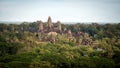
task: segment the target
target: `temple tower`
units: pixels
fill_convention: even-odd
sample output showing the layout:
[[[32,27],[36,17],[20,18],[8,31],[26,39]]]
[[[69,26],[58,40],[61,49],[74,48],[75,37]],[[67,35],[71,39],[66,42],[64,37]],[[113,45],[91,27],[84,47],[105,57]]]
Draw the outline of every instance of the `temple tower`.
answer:
[[[51,17],[49,15],[47,23],[47,27],[50,29],[52,29],[53,25]]]
[[[39,31],[42,32],[43,30],[43,22],[41,21],[39,21]]]
[[[72,34],[71,30],[68,30],[67,37],[69,40],[70,42],[72,39]]]
[[[60,33],[61,31],[61,25],[60,21],[57,21],[57,27],[59,31]]]

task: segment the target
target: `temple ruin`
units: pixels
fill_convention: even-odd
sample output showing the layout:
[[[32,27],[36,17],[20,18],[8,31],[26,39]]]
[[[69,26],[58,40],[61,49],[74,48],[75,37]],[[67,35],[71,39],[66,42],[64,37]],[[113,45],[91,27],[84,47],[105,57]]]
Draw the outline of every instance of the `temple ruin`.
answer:
[[[72,42],[73,39],[76,39],[76,44],[79,45],[86,45],[90,44],[88,45],[92,44],[92,40],[90,38],[88,33],[84,33],[79,31],[79,32],[74,33],[70,30],[66,28],[62,28],[61,23],[62,22],[58,21],[55,23],[53,23],[51,17],[49,16],[47,21],[48,22],[44,23],[46,25],[43,25],[43,22],[42,21],[38,21],[39,25],[38,33],[39,32],[40,33],[40,37],[41,41],[47,41],[53,43],[54,45],[57,40],[57,35],[61,34],[59,35],[61,35],[65,34],[67,39],[70,41],[68,42]]]

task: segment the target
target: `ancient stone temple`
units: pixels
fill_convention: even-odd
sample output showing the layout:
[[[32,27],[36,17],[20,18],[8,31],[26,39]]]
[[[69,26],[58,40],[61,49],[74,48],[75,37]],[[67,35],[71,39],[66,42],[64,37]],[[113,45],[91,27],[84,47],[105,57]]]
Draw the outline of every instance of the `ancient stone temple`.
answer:
[[[61,25],[60,21],[57,21],[58,30],[61,30]]]
[[[53,32],[53,31],[59,33],[63,32],[62,31],[61,22],[59,21],[56,22],[58,23],[54,23],[54,25],[53,25],[51,17],[49,15],[47,22],[48,23],[44,23],[47,25],[43,25],[43,22],[42,21],[38,21],[39,23],[39,32],[42,32],[43,30],[44,33]],[[57,25],[55,25],[55,24],[56,24]]]
[[[54,44],[55,44],[55,43],[58,39],[58,35],[62,35],[66,37],[64,38],[66,38],[70,41],[68,42],[73,42],[75,39],[76,44],[79,45],[89,45],[87,44],[91,45],[92,43],[91,39],[90,38],[88,33],[84,33],[79,31],[75,33],[76,32],[72,32],[72,31],[67,29],[66,27],[62,28],[61,23],[62,22],[58,21],[57,22],[53,24],[51,17],[49,15],[47,22],[48,23],[43,23],[42,21],[38,21],[39,25],[38,32],[37,36],[40,37],[41,41],[45,41],[50,42]]]
[[[68,30],[67,38],[68,38],[70,42],[72,39],[72,34],[71,30]]]
[[[60,34],[62,30],[61,28],[61,24],[60,21],[57,21],[57,28],[59,32]]]
[[[41,35],[40,35],[42,39],[45,39],[49,41],[55,43],[56,40],[56,37],[53,36],[56,36],[57,34],[60,34],[62,32],[61,25],[60,21],[57,21],[57,23],[54,23],[54,26],[52,22],[52,20],[50,16],[48,17],[47,23],[43,23],[42,21],[38,21],[39,22],[39,30],[38,31],[40,32]],[[43,24],[45,24],[44,26]],[[53,34],[56,34],[56,35]],[[47,39],[46,39],[47,36]],[[56,25],[55,25],[56,24]]]
[[[80,38],[83,39],[84,37],[84,33],[82,32],[76,32],[74,36],[76,39],[76,44],[79,45],[80,45],[81,41],[80,43]]]
[[[52,20],[50,16],[48,18],[47,25],[45,25],[49,28],[47,29],[51,29],[52,31],[53,25]]]
[[[67,28],[64,28],[63,31],[63,33],[67,33]]]
[[[39,21],[39,31],[42,32],[43,30],[43,22],[41,21]]]

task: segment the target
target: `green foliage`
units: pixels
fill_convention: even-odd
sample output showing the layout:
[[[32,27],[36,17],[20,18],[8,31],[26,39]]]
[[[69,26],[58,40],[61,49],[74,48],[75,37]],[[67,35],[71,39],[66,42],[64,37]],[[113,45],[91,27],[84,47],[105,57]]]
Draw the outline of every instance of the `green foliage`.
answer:
[[[54,65],[52,65],[47,61],[43,61],[39,62],[32,62],[29,67],[30,68],[54,68]]]
[[[96,46],[96,44],[90,45],[82,45],[76,46],[76,40],[70,41],[67,39],[67,35],[65,34],[59,34],[57,37],[56,43],[54,44],[47,42],[42,42],[38,39],[40,38],[36,38],[36,33],[38,29],[38,24],[37,22],[31,23],[24,22],[24,23],[18,25],[16,24],[7,24],[9,25],[4,24],[0,24],[0,68],[115,68],[120,67],[120,43],[120,23],[116,24],[98,24],[94,23],[90,24],[70,24],[72,25],[65,24],[61,24],[63,25],[62,29],[65,27],[73,32],[73,34],[76,32],[81,31],[89,34],[92,40],[97,41],[98,41]],[[87,39],[86,35],[85,36]]]
[[[75,46],[75,42],[69,42],[68,44],[71,46]]]
[[[0,42],[5,42],[7,40],[5,38],[0,36]]]
[[[28,68],[28,63],[19,61],[14,61],[10,62],[9,61],[6,65],[5,63],[5,68]]]
[[[19,49],[23,47],[20,43],[10,43],[0,42],[0,56],[2,56],[6,54],[16,54],[18,50]]]
[[[95,64],[97,68],[114,68],[115,64],[113,60],[105,58],[95,57],[91,58],[92,60]]]

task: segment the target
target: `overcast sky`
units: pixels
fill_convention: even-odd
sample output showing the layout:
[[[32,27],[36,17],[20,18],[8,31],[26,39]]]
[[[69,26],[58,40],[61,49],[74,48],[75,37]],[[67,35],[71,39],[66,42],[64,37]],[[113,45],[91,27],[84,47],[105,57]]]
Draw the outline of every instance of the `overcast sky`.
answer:
[[[34,21],[38,20],[47,21],[48,16],[51,16],[53,22],[57,22],[55,21],[60,20],[62,22],[120,22],[120,0],[0,0],[0,21]]]

